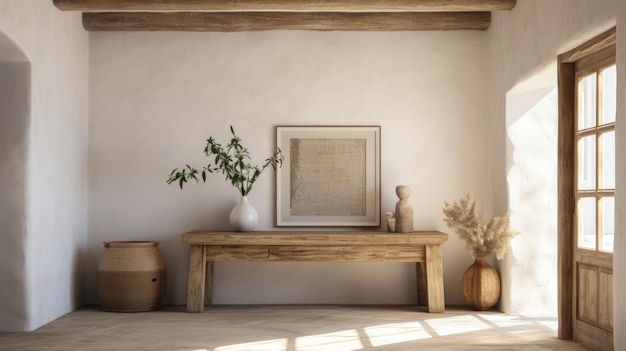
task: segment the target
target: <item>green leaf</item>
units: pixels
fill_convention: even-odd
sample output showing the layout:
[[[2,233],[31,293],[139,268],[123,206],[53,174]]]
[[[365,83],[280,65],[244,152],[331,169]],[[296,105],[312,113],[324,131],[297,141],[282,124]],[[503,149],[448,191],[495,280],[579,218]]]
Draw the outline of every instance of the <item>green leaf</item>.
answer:
[[[283,158],[281,150],[277,148],[272,156],[266,159],[262,166],[254,166],[246,161],[251,160],[249,150],[241,144],[241,138],[237,136],[231,124],[230,129],[232,136],[229,143],[224,146],[216,142],[213,137],[208,137],[204,150],[205,156],[214,158],[214,165],[210,164],[204,167],[200,171],[187,164],[181,170],[175,169],[171,172],[167,184],[178,181],[180,188],[191,178],[199,182],[197,173],[201,173],[202,180],[206,183],[206,173],[223,173],[226,181],[228,181],[239,190],[242,195],[248,194],[251,190],[253,185],[265,168],[270,165],[275,169],[279,166],[282,166]]]

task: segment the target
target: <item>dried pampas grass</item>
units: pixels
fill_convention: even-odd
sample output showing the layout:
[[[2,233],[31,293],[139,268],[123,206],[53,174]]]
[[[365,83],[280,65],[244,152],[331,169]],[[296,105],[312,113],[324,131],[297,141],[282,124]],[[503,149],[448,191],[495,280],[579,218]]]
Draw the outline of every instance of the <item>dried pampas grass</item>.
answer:
[[[484,257],[490,254],[494,253],[498,259],[502,259],[507,251],[510,239],[521,233],[509,228],[509,214],[494,218],[485,225],[481,224],[485,218],[485,214],[477,215],[477,202],[473,197],[470,191],[465,197],[452,204],[444,203],[443,211],[446,217],[443,219],[447,226],[456,231],[461,238],[466,241],[468,249],[473,258],[480,257]]]

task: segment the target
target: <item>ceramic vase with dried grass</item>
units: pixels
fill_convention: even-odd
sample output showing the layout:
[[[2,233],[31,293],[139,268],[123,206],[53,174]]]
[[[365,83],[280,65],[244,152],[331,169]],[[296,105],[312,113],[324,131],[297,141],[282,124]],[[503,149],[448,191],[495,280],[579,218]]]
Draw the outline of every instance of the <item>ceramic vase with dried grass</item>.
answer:
[[[482,224],[485,217],[485,214],[477,215],[477,204],[470,191],[465,197],[451,204],[445,202],[443,210],[445,216],[444,221],[448,226],[456,231],[460,238],[466,241],[468,250],[475,261],[464,273],[462,284],[465,301],[471,306],[478,310],[488,310],[499,301],[501,284],[498,272],[486,262],[486,255],[495,254],[497,259],[502,259],[506,253],[510,239],[521,233],[509,227],[509,214],[493,218],[486,224]]]

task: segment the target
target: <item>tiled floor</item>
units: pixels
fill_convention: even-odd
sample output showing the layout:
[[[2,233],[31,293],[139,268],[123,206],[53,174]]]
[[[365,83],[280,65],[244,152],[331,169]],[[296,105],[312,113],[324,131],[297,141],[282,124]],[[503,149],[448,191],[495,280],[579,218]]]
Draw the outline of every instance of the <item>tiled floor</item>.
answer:
[[[556,317],[537,317],[517,316],[494,312],[478,312],[460,308],[448,308],[444,314],[428,314],[421,307],[405,306],[345,306],[257,305],[251,306],[210,306],[202,313],[186,313],[183,306],[166,307],[158,311],[139,313],[113,313],[100,311],[97,307],[85,308],[69,314],[31,333],[0,333],[0,350],[38,351],[44,350],[132,350],[213,351],[231,351],[254,350],[291,351],[334,350],[338,351],[367,350],[572,350],[588,350],[574,342],[556,340]]]

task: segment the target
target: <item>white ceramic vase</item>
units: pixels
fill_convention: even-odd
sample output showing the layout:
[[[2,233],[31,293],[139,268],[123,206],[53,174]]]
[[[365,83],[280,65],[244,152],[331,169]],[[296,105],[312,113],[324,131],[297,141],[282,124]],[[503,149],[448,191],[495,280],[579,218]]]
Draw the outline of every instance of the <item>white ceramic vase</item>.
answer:
[[[231,225],[235,231],[244,232],[253,231],[258,223],[258,215],[256,211],[253,206],[249,204],[247,196],[242,196],[239,203],[233,208],[230,214],[229,220]]]

